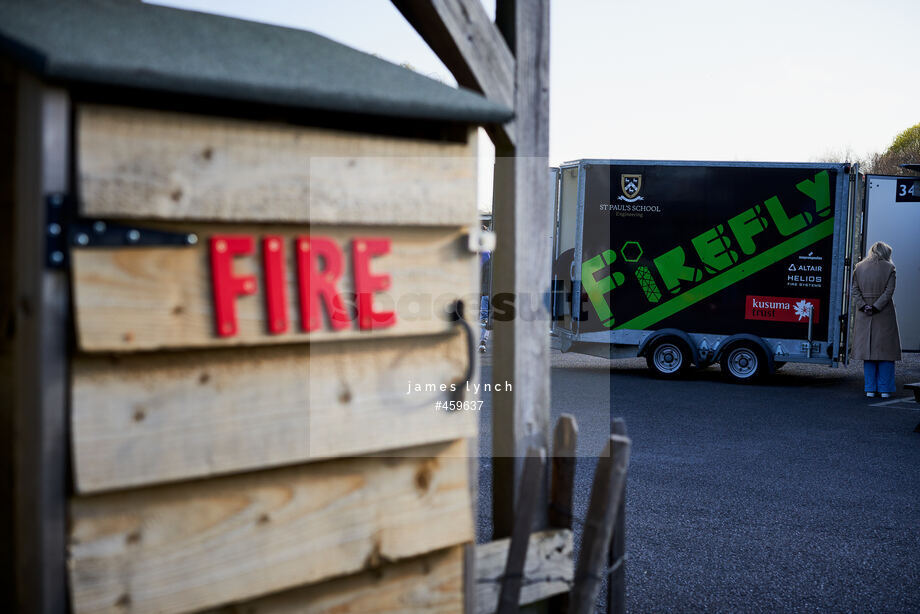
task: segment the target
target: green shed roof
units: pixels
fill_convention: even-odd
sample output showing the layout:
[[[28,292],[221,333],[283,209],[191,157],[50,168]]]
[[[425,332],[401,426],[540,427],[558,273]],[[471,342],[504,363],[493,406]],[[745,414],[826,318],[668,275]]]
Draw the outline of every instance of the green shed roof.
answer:
[[[478,123],[498,123],[510,119],[512,111],[469,90],[457,89],[310,32],[123,0],[0,0],[0,48],[39,74],[50,79],[221,98],[299,108],[399,117]]]

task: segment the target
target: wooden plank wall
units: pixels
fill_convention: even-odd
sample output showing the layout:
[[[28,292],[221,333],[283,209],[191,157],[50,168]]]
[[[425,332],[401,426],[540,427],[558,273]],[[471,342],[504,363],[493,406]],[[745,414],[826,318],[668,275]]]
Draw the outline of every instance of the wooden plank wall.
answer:
[[[217,346],[271,344],[368,338],[368,332],[359,330],[356,323],[341,331],[324,328],[308,334],[301,330],[294,240],[300,236],[321,236],[334,240],[344,253],[344,272],[352,271],[351,244],[356,237],[390,237],[391,253],[371,259],[372,272],[390,274],[390,289],[373,296],[376,310],[395,310],[398,322],[393,327],[374,330],[373,336],[395,337],[448,332],[452,326],[446,316],[448,306],[460,298],[469,302],[466,314],[478,307],[478,290],[472,283],[477,273],[475,255],[468,251],[468,228],[347,227],[222,225],[173,225],[157,226],[168,230],[198,233],[198,245],[179,247],[77,248],[73,250],[74,305],[79,345],[85,351],[124,351]],[[228,234],[253,236],[257,246],[254,255],[234,258],[234,276],[255,275],[256,293],[235,299],[239,332],[233,337],[217,338],[212,300],[209,237]],[[263,275],[259,244],[262,236],[281,236],[286,259],[286,291],[289,332],[276,335],[267,334]],[[350,274],[343,274],[337,288],[345,295],[354,291]]]
[[[228,221],[348,224],[469,226],[477,221],[475,184],[477,171],[475,128],[465,144],[377,136],[269,123],[196,116],[179,113],[90,105],[83,105],[78,112],[79,172],[84,216]]]
[[[286,346],[269,346],[243,352],[231,349],[112,357],[81,356],[74,362],[72,422],[77,490],[88,492],[178,480],[377,451],[476,436],[476,413],[435,411],[435,402],[449,400],[449,391],[409,392],[409,381],[446,386],[460,378],[466,366],[466,343],[458,333],[427,337]]]
[[[127,604],[132,612],[186,612],[348,574],[472,540],[472,522],[466,471],[466,442],[461,441],[401,452],[404,456],[350,458],[182,484],[79,498],[72,503],[69,547],[74,606],[77,611],[118,611]]]
[[[380,614],[447,614],[462,611],[464,606],[462,596],[462,547],[453,547],[350,576],[278,593],[262,598],[222,607],[206,614],[366,614],[371,611]]]
[[[426,142],[94,105],[77,108],[77,162],[82,213],[150,228],[197,233],[196,245],[173,247],[76,248],[72,251],[76,340],[70,388],[74,494],[69,506],[68,563],[72,604],[76,612],[185,612],[239,605],[244,611],[375,612],[460,612],[464,607],[464,547],[474,539],[470,450],[476,450],[477,413],[438,411],[434,403],[456,398],[449,389],[467,370],[467,342],[443,310],[457,300],[467,301],[466,313],[475,318],[479,287],[476,255],[468,251],[468,232],[476,220],[473,143]],[[391,275],[391,289],[373,296],[377,309],[395,308],[398,323],[389,329],[300,332],[293,241],[303,235],[332,237],[346,256],[355,237],[390,237],[392,251],[373,260],[372,271]],[[239,333],[223,339],[215,333],[208,238],[219,234],[280,235],[287,249],[289,332],[273,335],[267,331],[260,253],[234,259],[234,275],[255,274],[259,293],[235,299]],[[352,291],[345,274],[339,291]]]

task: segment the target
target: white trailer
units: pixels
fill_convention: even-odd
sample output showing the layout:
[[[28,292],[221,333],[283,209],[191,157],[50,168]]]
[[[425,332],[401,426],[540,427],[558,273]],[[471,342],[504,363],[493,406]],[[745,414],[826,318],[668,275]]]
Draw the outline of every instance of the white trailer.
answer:
[[[902,349],[906,351],[920,352],[920,177],[870,175],[866,179],[866,222],[864,232],[866,249],[877,241],[883,241],[892,247],[897,273],[897,284],[895,299]]]

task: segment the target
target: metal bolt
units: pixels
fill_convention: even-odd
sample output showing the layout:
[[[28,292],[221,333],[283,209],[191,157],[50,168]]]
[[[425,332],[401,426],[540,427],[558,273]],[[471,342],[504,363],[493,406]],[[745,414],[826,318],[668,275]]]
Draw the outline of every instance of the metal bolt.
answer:
[[[93,223],[93,229],[96,233],[101,234],[106,231],[106,225],[104,221],[97,221]]]
[[[56,223],[51,223],[48,228],[48,233],[52,236],[59,236],[61,233],[62,228],[61,228],[60,224]]]
[[[88,244],[89,242],[89,238],[85,233],[81,233],[76,236],[76,241],[79,245],[84,246]]]
[[[133,229],[128,231],[127,236],[127,240],[130,242],[135,243],[140,240],[140,233],[137,229]]]
[[[196,234],[191,233],[187,235],[186,240],[187,244],[192,245],[196,245],[198,242],[198,238]]]
[[[63,253],[59,251],[54,251],[51,255],[51,261],[56,264],[62,263],[64,259]]]

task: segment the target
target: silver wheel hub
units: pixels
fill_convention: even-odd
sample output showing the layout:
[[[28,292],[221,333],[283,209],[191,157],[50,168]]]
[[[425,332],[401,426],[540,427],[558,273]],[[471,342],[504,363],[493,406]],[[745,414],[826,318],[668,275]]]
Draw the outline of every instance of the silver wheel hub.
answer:
[[[675,373],[682,367],[683,357],[680,349],[674,345],[667,342],[656,347],[653,354],[653,362],[656,369],[663,373]]]
[[[755,373],[758,367],[758,360],[756,354],[751,350],[747,348],[742,348],[731,351],[728,360],[728,368],[733,375],[740,378],[744,378],[749,377]]]

